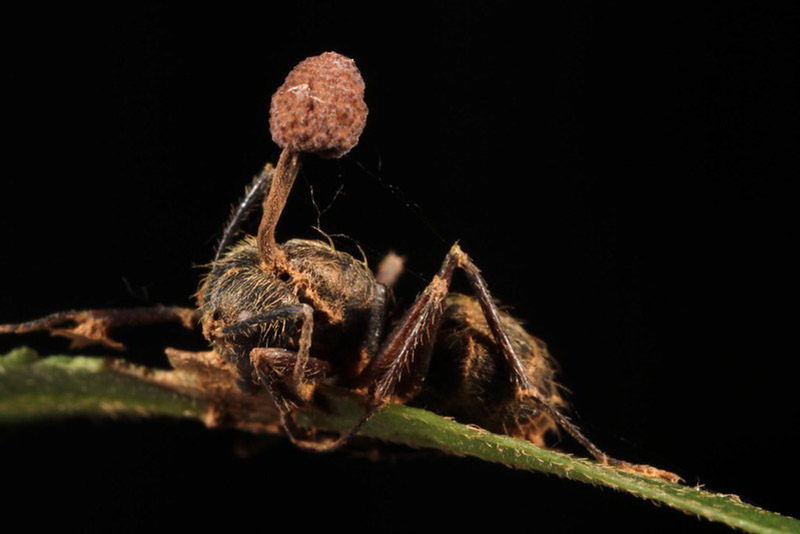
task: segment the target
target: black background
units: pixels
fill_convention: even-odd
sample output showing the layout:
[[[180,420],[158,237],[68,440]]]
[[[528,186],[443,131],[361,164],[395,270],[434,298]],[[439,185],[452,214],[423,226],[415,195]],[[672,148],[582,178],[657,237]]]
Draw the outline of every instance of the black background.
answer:
[[[335,201],[319,220],[325,232],[346,234],[361,244],[372,264],[390,249],[408,257],[408,271],[399,289],[401,305],[409,304],[457,238],[480,266],[495,295],[551,346],[569,390],[575,418],[600,446],[618,456],[679,472],[686,480],[776,511],[798,515],[796,495],[778,489],[779,481],[798,476],[793,438],[798,414],[793,364],[797,354],[790,287],[795,279],[796,201],[788,186],[797,178],[797,50],[797,7],[721,2],[683,7],[607,4],[521,10],[508,4],[438,3],[360,9],[296,1],[291,6],[233,9],[158,7],[25,10],[7,14],[4,176],[0,212],[3,251],[0,323],[27,319],[60,309],[166,304],[188,305],[229,210],[253,174],[279,154],[268,133],[268,100],[293,65],[307,56],[333,49],[355,59],[367,84],[368,124],[358,147],[340,161],[307,160],[279,228],[281,236],[314,237],[310,184],[320,209]],[[429,457],[375,462],[342,454],[310,455],[279,439],[263,443],[238,433],[171,421],[76,421],[1,429],[0,447],[14,472],[4,470],[3,487],[14,494],[7,511],[38,510],[24,515],[30,525],[53,522],[95,530],[137,530],[171,523],[186,528],[226,522],[232,529],[311,528],[390,530],[483,527],[565,532],[607,527],[625,531],[728,530],[612,491],[464,459]],[[170,328],[121,333],[136,361],[165,367],[161,346],[199,347],[203,341]],[[24,341],[46,352],[64,351],[67,343],[41,336],[0,339],[4,351]],[[559,447],[580,453],[566,438]]]

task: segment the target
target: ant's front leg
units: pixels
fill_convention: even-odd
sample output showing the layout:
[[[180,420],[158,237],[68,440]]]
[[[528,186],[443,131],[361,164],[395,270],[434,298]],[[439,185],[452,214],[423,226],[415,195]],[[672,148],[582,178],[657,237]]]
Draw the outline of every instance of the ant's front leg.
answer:
[[[305,403],[310,403],[314,388],[305,381],[305,368],[310,358],[310,349],[313,330],[313,310],[308,304],[292,304],[278,307],[268,311],[252,315],[236,323],[224,327],[219,334],[213,336],[218,337],[227,345],[231,346],[234,360],[232,363],[236,366],[242,388],[246,390],[248,384],[252,382],[252,375],[256,367],[253,360],[254,340],[265,325],[270,325],[279,332],[284,330],[288,323],[300,323],[298,348],[293,359],[294,365],[290,372],[281,364],[281,376],[284,383],[284,389],[289,389],[293,396]]]
[[[281,424],[291,441],[302,448],[317,451],[331,450],[340,446],[325,442],[315,441],[311,436],[299,429],[293,419],[293,415],[297,409],[308,406],[312,399],[298,397],[296,389],[291,385],[298,380],[286,380],[296,371],[297,356],[295,352],[279,348],[253,348],[250,355],[255,374],[272,398],[279,412]],[[312,395],[317,386],[330,375],[329,363],[310,356],[305,362],[301,379],[306,393]]]
[[[303,448],[316,451],[332,450],[340,446],[339,440],[328,442],[312,441],[294,422],[293,415],[296,409],[311,406],[316,387],[330,375],[330,364],[309,355],[313,330],[313,309],[307,304],[284,305],[272,310],[254,315],[222,329],[222,336],[228,343],[241,345],[239,349],[234,351],[235,365],[243,383],[250,382],[254,376],[270,395],[279,411],[282,426],[293,443]],[[274,347],[257,347],[250,349],[247,343],[261,326],[290,322],[301,322],[297,351]],[[278,324],[277,329],[283,329],[286,324]]]
[[[63,336],[71,339],[71,348],[80,348],[94,344],[101,344],[117,350],[124,350],[124,345],[110,337],[110,331],[114,328],[124,326],[138,326],[173,322],[180,323],[188,329],[194,329],[199,319],[199,312],[195,309],[176,307],[158,306],[122,309],[88,310],[79,311],[75,310],[57,312],[41,318],[22,323],[0,325],[0,333],[26,333],[42,331],[48,331],[53,335]]]

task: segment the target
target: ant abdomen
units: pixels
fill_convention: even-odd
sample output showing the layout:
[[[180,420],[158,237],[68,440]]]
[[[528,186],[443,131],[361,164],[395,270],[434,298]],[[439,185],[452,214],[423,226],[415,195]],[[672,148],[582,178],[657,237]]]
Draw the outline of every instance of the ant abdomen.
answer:
[[[436,337],[434,352],[424,387],[413,403],[439,413],[454,417],[458,421],[475,424],[490,431],[499,432],[539,444],[544,444],[546,431],[558,429],[556,424],[526,392],[517,387],[508,364],[504,358],[501,347],[497,344],[478,301],[474,298],[459,293],[451,293],[446,297],[441,327]],[[554,406],[563,406],[564,402],[559,393],[555,377],[556,364],[547,351],[545,343],[527,332],[518,321],[507,313],[500,312],[500,319],[533,387]]]

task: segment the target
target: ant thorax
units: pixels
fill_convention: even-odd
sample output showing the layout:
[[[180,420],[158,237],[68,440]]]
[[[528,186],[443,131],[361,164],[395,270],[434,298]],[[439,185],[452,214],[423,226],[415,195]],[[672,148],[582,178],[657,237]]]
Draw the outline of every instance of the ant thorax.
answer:
[[[286,269],[280,276],[287,278],[301,301],[306,302],[319,311],[330,324],[343,324],[345,328],[359,316],[369,311],[377,292],[375,277],[365,263],[344,252],[338,251],[328,244],[317,240],[292,239],[280,246],[286,256]]]

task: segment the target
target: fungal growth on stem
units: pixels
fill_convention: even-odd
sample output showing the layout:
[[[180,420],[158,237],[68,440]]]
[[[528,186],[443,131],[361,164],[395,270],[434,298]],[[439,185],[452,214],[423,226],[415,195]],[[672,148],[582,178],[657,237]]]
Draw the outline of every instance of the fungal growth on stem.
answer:
[[[275,241],[275,228],[300,167],[300,152],[314,153],[323,158],[339,158],[348,152],[356,145],[365,125],[368,110],[364,98],[364,81],[353,60],[334,52],[328,52],[308,58],[296,65],[272,97],[270,109],[270,131],[274,142],[283,149],[278,162],[269,192],[264,201],[264,210],[258,233],[259,253],[266,267],[282,263],[281,252]]]

